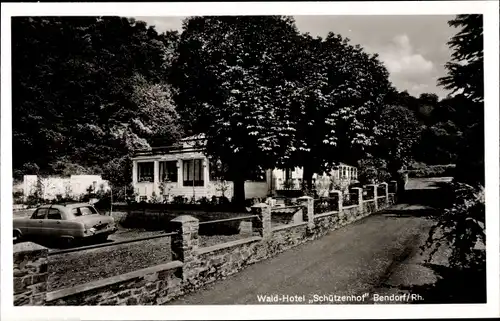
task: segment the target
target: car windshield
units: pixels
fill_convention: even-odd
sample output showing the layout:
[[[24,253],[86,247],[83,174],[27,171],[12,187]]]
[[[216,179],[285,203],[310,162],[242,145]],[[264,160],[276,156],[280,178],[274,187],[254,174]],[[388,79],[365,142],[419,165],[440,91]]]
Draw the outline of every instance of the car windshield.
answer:
[[[88,206],[84,206],[84,207],[73,208],[72,210],[72,214],[77,217],[80,216],[84,216],[88,215],[97,214],[97,211],[92,207]]]

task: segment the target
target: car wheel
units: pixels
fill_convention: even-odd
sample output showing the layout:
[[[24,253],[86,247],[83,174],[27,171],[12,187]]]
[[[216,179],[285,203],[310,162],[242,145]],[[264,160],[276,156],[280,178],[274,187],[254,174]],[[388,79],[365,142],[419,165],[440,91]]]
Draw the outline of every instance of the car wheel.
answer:
[[[101,235],[97,235],[96,237],[96,241],[100,242],[104,242],[107,241],[108,237],[108,235],[107,234],[103,234]]]
[[[14,244],[19,242],[21,239],[21,233],[19,231],[15,230],[13,232],[13,240]]]
[[[60,240],[60,246],[64,248],[69,248],[73,246],[75,242],[74,243],[74,238],[70,237],[62,237]]]

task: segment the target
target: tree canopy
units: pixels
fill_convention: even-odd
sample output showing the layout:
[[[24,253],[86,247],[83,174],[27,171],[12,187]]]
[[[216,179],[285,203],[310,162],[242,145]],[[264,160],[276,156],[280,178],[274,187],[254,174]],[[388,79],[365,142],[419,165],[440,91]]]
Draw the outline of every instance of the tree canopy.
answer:
[[[417,98],[405,91],[399,92],[390,84],[388,71],[376,54],[369,54],[359,45],[352,44],[350,40],[332,32],[324,38],[299,33],[291,16],[211,16],[207,17],[190,17],[184,20],[182,33],[170,32],[159,34],[154,28],[134,19],[115,17],[58,17],[14,18],[12,23],[13,41],[13,158],[15,175],[35,173],[67,174],[100,173],[117,185],[127,185],[131,180],[130,156],[134,149],[175,143],[182,135],[203,133],[207,139],[207,152],[213,163],[224,163],[231,180],[235,180],[235,195],[242,197],[243,180],[259,175],[261,170],[275,167],[286,168],[302,166],[306,184],[315,172],[328,171],[341,162],[354,165],[366,158],[377,158],[395,170],[413,160],[429,163],[446,163],[456,161],[463,149],[471,146],[482,120],[482,85],[476,84],[480,76],[468,76],[468,70],[482,61],[482,52],[477,46],[482,36],[478,17],[460,16],[449,24],[464,27],[449,43],[455,49],[454,60],[447,65],[450,74],[440,80],[441,84],[457,94],[440,100],[436,94],[424,93]]]
[[[453,52],[451,61],[446,64],[448,75],[439,79],[439,84],[458,93],[463,97],[461,105],[456,107],[462,109],[460,113],[467,116],[463,122],[464,128],[458,151],[457,174],[456,179],[469,184],[480,184],[484,186],[485,175],[484,160],[484,98],[483,23],[483,15],[459,15],[449,22],[450,26],[461,29],[448,43]]]
[[[102,172],[103,165],[124,157],[134,148],[148,146],[160,138],[174,141],[179,135],[178,117],[172,103],[169,85],[165,82],[175,50],[177,33],[160,34],[143,22],[117,17],[18,17],[12,19],[13,121],[13,162],[15,174],[28,174],[32,171],[63,174],[76,166],[80,172],[90,171],[94,173]]]
[[[331,33],[324,39],[299,34],[292,18],[279,16],[241,16],[237,17],[193,17],[185,20],[179,46],[179,53],[173,67],[172,82],[177,90],[176,101],[179,112],[192,132],[204,132],[208,141],[207,152],[214,157],[220,158],[232,168],[234,180],[242,182],[245,177],[239,177],[239,173],[248,172],[257,167],[265,168],[303,166],[308,169],[306,179],[311,178],[314,171],[325,170],[341,161],[356,160],[361,156],[365,147],[373,144],[373,132],[377,113],[381,110],[384,97],[390,88],[387,71],[376,56],[365,53],[361,47],[350,45],[349,40]]]

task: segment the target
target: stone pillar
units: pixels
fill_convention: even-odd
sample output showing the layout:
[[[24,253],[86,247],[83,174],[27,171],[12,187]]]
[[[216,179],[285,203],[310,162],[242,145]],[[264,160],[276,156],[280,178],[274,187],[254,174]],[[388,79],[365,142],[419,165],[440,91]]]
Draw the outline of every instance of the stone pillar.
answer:
[[[389,205],[389,198],[388,187],[388,183],[384,182],[383,182],[378,185],[380,185],[384,186],[384,191],[385,195],[383,195],[384,197],[385,196],[386,203],[385,201],[385,207],[388,207]],[[381,196],[382,196],[382,195],[379,195]]]
[[[358,207],[358,212],[360,216],[363,212],[363,189],[359,187],[355,187],[350,189],[355,193],[356,193],[357,197]]]
[[[30,242],[24,242],[13,245],[13,275],[14,297],[14,306],[28,305],[41,306],[45,305],[47,286],[48,274],[47,270],[48,256],[48,249],[40,245]]]
[[[377,196],[378,198],[377,188],[377,184],[371,184],[364,186],[367,190],[371,190],[373,191],[372,194],[374,199],[374,203],[375,211],[379,210],[378,209],[378,203]]]
[[[193,260],[197,248],[199,243],[198,235],[199,225],[199,221],[197,218],[187,215],[182,215],[170,220],[173,231],[178,233],[171,237],[171,247],[173,258],[173,260],[178,260],[184,262],[185,264]]]
[[[308,196],[302,196],[297,199],[298,203],[304,206],[305,207],[304,212],[304,218],[308,223],[308,228],[314,228],[315,224],[314,223],[314,200],[312,197]]]
[[[263,239],[267,240],[272,237],[271,216],[271,207],[264,203],[259,203],[251,207],[253,215],[259,215],[259,219],[256,220],[256,226]]]
[[[335,194],[337,194],[338,208],[339,215],[342,211],[343,207],[343,195],[342,191],[334,190],[329,192],[330,195]]]

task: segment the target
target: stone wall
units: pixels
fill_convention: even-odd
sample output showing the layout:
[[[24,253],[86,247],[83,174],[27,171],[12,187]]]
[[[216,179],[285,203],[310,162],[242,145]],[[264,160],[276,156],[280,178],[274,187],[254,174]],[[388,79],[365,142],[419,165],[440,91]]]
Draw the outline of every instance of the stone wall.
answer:
[[[295,207],[294,218],[285,225],[271,226],[271,207],[263,203],[252,206],[253,213],[259,217],[253,222],[260,235],[208,247],[199,247],[199,220],[188,215],[179,216],[171,221],[172,225],[177,233],[172,235],[171,248],[166,250],[172,251],[174,261],[164,264],[68,288],[46,293],[47,283],[47,249],[32,243],[26,243],[14,247],[14,305],[160,305],[188,292],[194,291],[202,286],[236,273],[251,264],[267,259],[296,246],[319,237],[331,231],[363,218],[392,204],[394,197],[387,192],[379,198],[363,201],[363,189],[355,188],[358,198],[358,205],[342,207],[341,195],[339,199],[340,210],[314,215],[314,198],[305,196],[298,199],[302,206]],[[377,202],[384,196],[384,202]]]
[[[22,243],[14,244],[13,251],[13,275],[14,305],[44,305],[45,301],[45,293],[47,288],[48,270],[47,261],[48,249],[35,243],[26,242]]]
[[[178,261],[174,261],[168,263],[96,281],[47,293],[46,298],[46,305],[70,305],[74,306],[91,305],[158,305],[166,302],[182,294],[182,269],[183,263]]]

